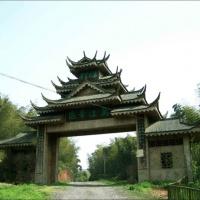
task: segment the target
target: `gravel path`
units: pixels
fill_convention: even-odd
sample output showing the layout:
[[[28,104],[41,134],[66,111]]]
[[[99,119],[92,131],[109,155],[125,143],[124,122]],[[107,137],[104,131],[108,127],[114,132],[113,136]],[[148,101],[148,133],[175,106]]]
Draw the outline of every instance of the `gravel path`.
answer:
[[[66,200],[106,200],[110,199],[115,200],[133,200],[140,199],[139,197],[135,196],[136,197],[131,197],[123,191],[120,187],[116,187],[108,186],[98,182],[72,182],[68,185],[70,186],[63,186],[61,190],[56,191],[53,196],[53,199]]]

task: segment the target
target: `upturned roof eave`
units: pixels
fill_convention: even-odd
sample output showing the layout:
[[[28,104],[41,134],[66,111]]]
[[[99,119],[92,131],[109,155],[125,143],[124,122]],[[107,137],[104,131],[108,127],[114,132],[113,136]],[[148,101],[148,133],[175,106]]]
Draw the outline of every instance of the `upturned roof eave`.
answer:
[[[113,101],[121,102],[121,98],[119,96],[115,96],[111,95],[108,97],[100,98],[96,99],[92,99],[80,101],[76,101],[68,103],[63,103],[51,105],[51,107],[49,108],[63,107],[77,106],[80,105],[87,105],[93,103],[104,103],[108,102]]]
[[[63,120],[54,120],[56,119],[52,120],[34,120],[33,118],[33,121],[25,121],[25,124],[31,127],[36,127],[39,125],[56,124],[62,124],[63,122]]]
[[[17,144],[0,144],[0,149],[2,149],[14,147],[28,147],[33,146],[34,147],[37,145],[33,143],[27,143],[19,144],[15,143]]]
[[[143,113],[153,111],[151,110],[155,109],[155,107],[146,107],[137,109],[129,110],[124,110],[126,109],[119,111],[121,110],[117,111],[118,110],[114,111],[111,111],[111,115],[114,115],[112,116],[117,115],[134,115],[139,113]]]
[[[96,81],[90,80],[88,81],[95,85],[100,85],[104,86],[109,85],[107,86],[111,85],[115,85],[119,79],[116,74],[114,74],[110,77],[105,79],[101,79],[101,78]],[[80,83],[76,82],[77,81],[79,80],[77,78],[76,81],[74,79],[74,82],[70,83],[72,81],[67,82],[67,84],[62,86],[58,86],[57,89],[57,93],[69,92],[73,90],[78,86],[79,86]],[[121,83],[123,86],[121,87],[124,87],[124,91],[128,92],[125,86]]]
[[[85,64],[74,66],[72,66],[69,68],[71,73],[77,77],[78,78],[80,72],[86,71],[90,69],[97,69],[101,71],[104,75],[111,75],[112,73],[108,67],[106,63],[98,63],[100,64],[94,63],[90,63],[86,64],[85,62]]]
[[[56,115],[58,116],[54,116],[50,118],[49,116],[41,116],[29,117],[23,116],[22,119],[23,119],[25,124],[28,125],[42,124],[57,123],[62,123],[64,119],[64,116],[62,115]]]
[[[133,110],[129,109],[130,110],[125,110],[125,109],[120,111],[119,109],[118,112],[116,108],[116,111],[111,111],[111,115],[114,116],[133,116],[138,114],[147,113],[153,112],[157,115],[157,119],[159,120],[162,119],[162,116],[157,105],[151,104],[147,105],[143,105],[143,106],[147,106],[142,108],[136,109],[133,108]]]
[[[136,103],[142,103],[142,105],[147,105],[147,104],[144,98],[134,98],[136,99],[133,99],[123,100],[123,98],[121,104],[125,104]]]
[[[59,105],[56,101],[54,104],[50,104],[44,107],[42,107],[42,109],[36,111],[40,114],[51,113],[58,111],[61,108],[73,108],[79,106],[81,107],[84,106],[92,104],[102,104],[100,105],[106,104],[112,102],[121,103],[121,98],[119,96],[115,95],[109,94],[111,96],[96,99],[92,99],[80,101],[76,101],[67,103],[59,103]],[[26,119],[26,121],[30,120],[31,119]]]
[[[41,111],[47,111],[48,110],[48,106],[41,107],[36,105],[31,101],[30,100],[31,105],[39,115],[40,110]],[[21,116],[22,118],[24,117],[22,116]]]
[[[186,134],[196,133],[199,131],[194,131],[191,129],[185,129],[181,130],[176,130],[164,131],[152,132],[148,132],[144,134],[148,137],[151,137],[156,136],[154,137],[158,136],[162,136],[166,135],[164,136],[171,135]]]

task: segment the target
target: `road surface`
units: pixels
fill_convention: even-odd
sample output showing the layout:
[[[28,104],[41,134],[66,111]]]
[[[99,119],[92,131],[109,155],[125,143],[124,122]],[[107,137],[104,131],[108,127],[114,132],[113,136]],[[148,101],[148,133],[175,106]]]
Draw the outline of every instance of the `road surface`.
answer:
[[[103,183],[95,182],[72,182],[67,186],[60,186],[62,187],[61,189],[56,191],[53,195],[53,199],[66,200],[106,200],[110,199],[115,200],[132,200],[141,199],[141,198],[137,196],[133,197],[132,195],[128,194],[119,187],[113,187],[109,185],[104,185]]]

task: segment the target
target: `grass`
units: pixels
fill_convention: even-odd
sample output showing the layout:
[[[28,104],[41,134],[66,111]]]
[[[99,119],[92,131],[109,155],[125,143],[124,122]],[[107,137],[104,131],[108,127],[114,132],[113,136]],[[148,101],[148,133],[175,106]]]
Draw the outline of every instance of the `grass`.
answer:
[[[186,186],[192,187],[195,188],[200,189],[200,179],[199,181],[193,182],[189,182]]]
[[[44,200],[49,198],[52,191],[52,188],[48,186],[41,186],[33,184],[22,184],[16,185],[0,183],[0,199],[5,200],[26,200]]]
[[[166,198],[165,189],[171,182],[167,181],[157,181],[151,182],[145,181],[140,183],[132,184],[131,184],[126,181],[107,180],[99,180],[102,182],[107,185],[114,186],[119,186],[123,188],[123,190],[127,191],[130,195],[131,196],[137,195],[138,197],[146,199],[161,199]]]

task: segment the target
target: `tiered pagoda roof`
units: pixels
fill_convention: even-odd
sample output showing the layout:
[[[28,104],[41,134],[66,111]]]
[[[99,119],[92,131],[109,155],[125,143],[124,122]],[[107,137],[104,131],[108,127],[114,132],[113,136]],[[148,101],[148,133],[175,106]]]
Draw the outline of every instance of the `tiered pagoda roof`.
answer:
[[[115,73],[112,73],[108,67],[107,62],[109,55],[104,54],[104,56],[101,60],[96,59],[97,54],[91,59],[87,57],[84,52],[84,57],[80,60],[76,62],[68,58],[66,62],[72,74],[73,74],[78,78],[74,79],[68,78],[68,81],[64,81],[59,78],[60,86],[52,82],[53,86],[55,87],[56,91],[61,97],[60,99],[54,100],[49,99],[42,95],[43,100],[48,104],[44,107],[40,107],[31,102],[32,105],[38,114],[38,116],[30,118],[24,118],[26,124],[30,126],[35,127],[42,124],[63,123],[66,121],[66,115],[74,114],[74,110],[80,110],[84,112],[84,109],[96,109],[94,108],[103,109],[100,111],[94,111],[94,116],[96,112],[104,112],[106,108],[107,115],[103,116],[116,118],[123,117],[127,117],[144,113],[151,116],[154,121],[156,121],[163,118],[159,110],[158,103],[160,95],[152,103],[148,104],[145,97],[146,85],[138,90],[128,91],[126,87],[121,80],[121,74],[122,70],[118,71],[118,66]],[[79,120],[85,120],[82,116]],[[68,120],[72,119],[70,116]]]

